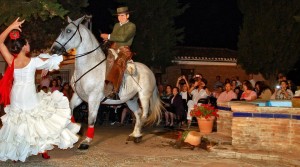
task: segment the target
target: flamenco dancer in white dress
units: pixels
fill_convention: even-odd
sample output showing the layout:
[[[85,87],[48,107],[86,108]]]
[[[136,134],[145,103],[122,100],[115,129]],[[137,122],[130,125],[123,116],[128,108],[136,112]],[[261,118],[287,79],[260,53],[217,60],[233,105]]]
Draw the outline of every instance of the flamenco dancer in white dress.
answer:
[[[42,91],[36,94],[35,82],[35,71],[44,69],[42,75],[48,72],[47,70],[59,69],[59,63],[63,60],[62,56],[55,55],[43,54],[34,58],[27,57],[27,53],[31,50],[27,40],[21,36],[21,26],[24,21],[19,21],[18,17],[0,36],[0,48],[1,54],[9,66],[3,78],[0,82],[0,100],[5,106],[5,115],[1,117],[3,125],[0,131],[0,161],[12,160],[24,162],[27,157],[41,153],[44,159],[50,158],[46,151],[53,149],[55,144],[60,149],[72,148],[74,144],[79,140],[76,134],[79,130],[80,126],[70,122],[71,112],[68,99],[61,93],[57,91],[47,94]],[[3,44],[9,34],[8,45]]]

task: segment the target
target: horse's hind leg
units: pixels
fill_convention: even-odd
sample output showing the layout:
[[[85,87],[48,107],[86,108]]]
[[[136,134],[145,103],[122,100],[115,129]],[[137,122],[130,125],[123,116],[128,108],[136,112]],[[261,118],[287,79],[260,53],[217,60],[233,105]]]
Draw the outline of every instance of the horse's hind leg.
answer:
[[[135,124],[133,132],[129,135],[131,137],[138,138],[142,136],[141,129],[141,128],[143,124],[141,120],[142,110],[139,106],[137,102],[137,98],[135,98],[126,102],[130,110],[133,111],[134,114],[136,118]]]

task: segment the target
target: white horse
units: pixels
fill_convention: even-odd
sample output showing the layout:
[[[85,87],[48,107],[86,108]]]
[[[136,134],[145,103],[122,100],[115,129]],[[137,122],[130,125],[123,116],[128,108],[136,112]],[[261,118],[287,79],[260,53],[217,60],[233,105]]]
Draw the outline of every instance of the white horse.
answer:
[[[68,18],[69,23],[61,33],[51,47],[52,52],[57,53],[69,52],[71,50],[76,51],[75,60],[75,70],[71,80],[71,85],[75,93],[72,97],[70,104],[72,110],[84,101],[88,102],[88,128],[85,139],[80,144],[79,149],[88,149],[94,135],[94,127],[100,102],[103,104],[113,105],[117,104],[126,103],[131,110],[133,111],[136,118],[135,126],[133,132],[128,136],[133,138],[135,142],[140,142],[142,136],[141,129],[144,124],[153,124],[160,121],[162,105],[157,89],[154,74],[148,67],[141,63],[135,62],[135,73],[131,74],[125,73],[119,93],[120,100],[114,100],[108,99],[103,102],[104,96],[104,85],[106,65],[106,58],[97,40],[87,27],[86,27],[80,23],[84,20],[84,16],[74,21]],[[140,106],[138,103],[138,98],[140,101]]]

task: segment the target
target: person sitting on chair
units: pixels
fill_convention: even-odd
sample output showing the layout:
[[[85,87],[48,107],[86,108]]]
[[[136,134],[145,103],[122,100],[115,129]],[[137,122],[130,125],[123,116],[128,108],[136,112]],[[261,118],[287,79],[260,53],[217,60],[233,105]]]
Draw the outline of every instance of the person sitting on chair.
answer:
[[[129,16],[130,10],[129,12],[128,7],[121,7],[117,8],[117,14],[119,23],[116,23],[111,34],[108,34],[104,33],[100,34],[100,37],[104,39],[104,41],[108,41],[115,42],[113,43],[111,49],[112,47],[116,51],[118,55],[115,61],[117,61],[116,62],[112,64],[111,69],[107,68],[107,74],[105,82],[105,86],[104,95],[109,98],[111,98],[116,97],[116,93],[118,93],[120,85],[122,81],[123,76],[126,66],[126,62],[131,59],[133,54],[130,49],[130,45],[131,47],[136,32],[136,28],[135,24],[129,21]]]

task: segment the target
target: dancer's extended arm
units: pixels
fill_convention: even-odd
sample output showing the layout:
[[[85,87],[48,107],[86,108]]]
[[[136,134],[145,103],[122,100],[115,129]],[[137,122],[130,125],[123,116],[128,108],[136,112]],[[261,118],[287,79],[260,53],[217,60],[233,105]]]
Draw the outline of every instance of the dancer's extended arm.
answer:
[[[13,58],[12,54],[8,51],[8,49],[4,43],[4,42],[8,35],[12,30],[16,29],[22,32],[21,27],[25,20],[19,21],[19,18],[17,18],[14,22],[5,29],[0,35],[0,50],[1,54],[5,60],[8,64],[10,66],[12,64]]]

